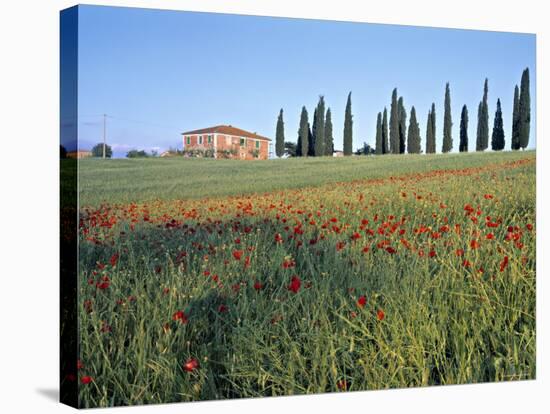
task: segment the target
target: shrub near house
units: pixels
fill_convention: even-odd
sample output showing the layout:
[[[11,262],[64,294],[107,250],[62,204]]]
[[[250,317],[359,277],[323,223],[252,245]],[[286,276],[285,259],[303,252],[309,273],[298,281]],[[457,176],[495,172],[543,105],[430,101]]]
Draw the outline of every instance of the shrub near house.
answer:
[[[190,131],[182,133],[184,153],[190,156],[197,156],[219,158],[258,159],[264,160],[268,158],[270,139],[260,135],[228,125],[220,125],[212,127]]]

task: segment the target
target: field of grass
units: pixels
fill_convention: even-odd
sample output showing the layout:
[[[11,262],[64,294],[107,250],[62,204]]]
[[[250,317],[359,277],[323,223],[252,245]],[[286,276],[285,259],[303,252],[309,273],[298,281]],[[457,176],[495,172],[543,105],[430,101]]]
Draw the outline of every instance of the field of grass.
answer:
[[[83,159],[79,161],[79,189],[81,206],[98,205],[103,202],[114,203],[145,202],[157,199],[166,200],[229,196],[260,192],[269,192],[289,188],[300,188],[347,181],[380,178],[440,169],[456,169],[482,166],[491,163],[509,161],[535,156],[534,152],[522,152],[452,154],[442,155],[387,155],[383,157],[320,158],[255,161],[169,158],[163,159],[117,159],[113,160]]]
[[[80,384],[79,403],[85,407],[332,392],[533,379],[536,371],[535,304],[535,152],[436,156],[396,156],[327,160],[288,160],[261,162],[190,160],[86,160],[80,164],[79,295],[79,359],[74,371]]]

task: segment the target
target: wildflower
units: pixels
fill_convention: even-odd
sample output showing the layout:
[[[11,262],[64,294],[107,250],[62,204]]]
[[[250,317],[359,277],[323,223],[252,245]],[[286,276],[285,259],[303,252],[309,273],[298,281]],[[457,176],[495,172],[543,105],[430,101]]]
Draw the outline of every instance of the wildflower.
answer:
[[[218,312],[220,313],[224,313],[228,311],[228,307],[224,304],[220,304],[218,308]]]
[[[256,291],[260,291],[263,287],[263,284],[258,281],[256,281],[253,286]]]
[[[504,256],[504,257],[500,264],[500,272],[503,272],[508,265],[509,260],[508,256]]]
[[[199,368],[199,362],[197,359],[193,358],[189,358],[183,365],[183,367],[184,371],[188,372],[192,372]]]
[[[110,263],[112,267],[115,267],[117,263],[119,258],[119,254],[117,253],[116,253],[112,255],[110,259]]]
[[[365,308],[364,307],[366,304],[367,300],[365,295],[361,295],[357,301],[357,305],[361,308]]]
[[[188,318],[186,314],[182,311],[181,310],[177,311],[173,314],[172,319],[174,321],[179,321],[183,324],[185,324],[188,322]]]
[[[93,378],[90,376],[83,376],[81,379],[81,383],[86,385],[87,384],[91,384],[89,383],[93,382]]]
[[[385,317],[385,314],[383,310],[379,309],[377,312],[377,319],[378,321],[382,321]]]
[[[235,259],[236,260],[240,260],[243,254],[243,250],[237,250],[233,251],[233,256]]]
[[[288,289],[294,293],[297,293],[300,289],[301,285],[301,281],[299,277],[295,275],[291,277],[291,283],[289,284]]]

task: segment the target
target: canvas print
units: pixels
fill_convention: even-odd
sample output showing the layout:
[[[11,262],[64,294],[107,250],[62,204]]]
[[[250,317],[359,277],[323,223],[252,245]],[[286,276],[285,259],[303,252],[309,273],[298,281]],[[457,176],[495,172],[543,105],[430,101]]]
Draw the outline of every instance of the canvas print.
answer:
[[[535,220],[536,102],[536,36],[531,34],[99,6],[76,6],[60,12],[61,302],[61,401],[82,408],[361,391],[536,379],[536,224]]]

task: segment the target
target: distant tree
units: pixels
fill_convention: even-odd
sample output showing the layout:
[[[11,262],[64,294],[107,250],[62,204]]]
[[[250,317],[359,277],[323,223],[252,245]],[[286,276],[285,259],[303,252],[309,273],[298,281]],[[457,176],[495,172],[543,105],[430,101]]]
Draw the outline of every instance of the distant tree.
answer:
[[[129,158],[145,158],[149,157],[149,155],[146,151],[142,150],[135,150],[135,149],[127,152],[126,157]]]
[[[372,155],[376,153],[375,149],[365,142],[364,142],[362,147],[358,148],[355,152],[356,155]]]
[[[399,154],[399,111],[397,93],[397,88],[394,88],[392,94],[390,112],[389,138],[390,140],[390,152],[394,154]]]
[[[413,154],[418,154],[421,152],[420,139],[420,131],[418,121],[417,123],[416,111],[414,106],[412,106],[410,116],[408,134],[407,149],[408,153]]]
[[[483,98],[480,104],[480,107],[478,111],[478,131],[476,143],[476,151],[483,151],[488,148],[489,124],[488,96],[488,79],[485,79],[484,87],[484,91]]]
[[[382,153],[385,154],[389,152],[389,140],[388,127],[388,123],[387,108],[385,107],[383,112],[382,129]]]
[[[433,148],[433,153],[437,152],[436,151],[436,118],[435,103],[432,103],[431,111],[431,115],[432,121],[431,119],[432,133],[432,140],[431,144]]]
[[[325,156],[325,106],[324,97],[320,95],[316,113],[316,122],[317,126],[316,131],[314,138],[314,146],[315,156]]]
[[[60,158],[63,159],[67,158],[67,152],[66,148],[62,145],[60,145]]]
[[[530,127],[530,91],[529,70],[527,67],[522,74],[520,87],[519,108],[519,138],[520,148],[525,149],[528,145],[529,141]]]
[[[308,156],[309,138],[309,129],[308,114],[307,110],[304,105],[301,112],[300,125],[298,133],[299,133],[299,147],[298,145],[299,152],[299,156]]]
[[[315,139],[317,135],[317,128],[318,114],[317,116],[318,110],[318,106],[314,109],[313,122],[308,138],[308,156],[315,156]]]
[[[296,143],[290,141],[286,141],[284,144],[284,149],[285,147],[284,154],[285,154],[289,157],[297,157],[297,151],[298,147]]]
[[[460,135],[459,152],[468,152],[468,112],[467,107],[465,104],[462,109],[461,115],[460,128]]]
[[[351,104],[351,92],[349,92],[345,111],[345,116],[343,136],[343,151],[345,156],[352,155],[353,137],[353,119]]]
[[[283,109],[281,107],[276,126],[276,153],[277,157],[281,157],[284,155],[285,151],[284,132]]]
[[[380,111],[377,115],[376,132],[375,146],[376,148],[375,152],[378,156],[379,155],[383,154],[382,132],[382,114]]]
[[[314,156],[314,136],[312,132],[312,127],[311,129],[310,125],[308,121],[308,155],[310,156]]]
[[[332,123],[331,114],[331,110],[332,109],[328,108],[326,114],[325,123],[324,128],[325,126],[325,156],[332,156],[334,151],[333,127]]]
[[[514,150],[520,150],[520,133],[519,129],[520,125],[519,104],[519,89],[517,84],[514,89],[513,112],[512,126],[511,149]]]
[[[432,110],[430,110],[428,114],[426,130],[426,151],[425,149],[426,154],[435,153],[435,141],[434,128],[433,124],[434,122],[434,118],[432,115]]]
[[[505,146],[505,136],[503,126],[503,120],[502,116],[501,103],[499,98],[497,101],[497,107],[494,119],[494,124],[491,143],[492,150],[497,151],[503,150]]]
[[[447,153],[451,151],[453,146],[452,133],[452,126],[451,103],[449,83],[447,82],[446,84],[444,106],[444,116],[443,135],[442,152]]]
[[[93,147],[91,151],[93,157],[103,157],[103,143],[98,143]],[[106,144],[105,147],[105,154],[106,158],[111,158],[112,156],[112,147]]]
[[[406,110],[404,106],[403,97],[400,97],[398,101],[398,122],[399,128],[398,126],[399,140],[399,153],[405,153],[406,135],[406,126],[407,114]]]

